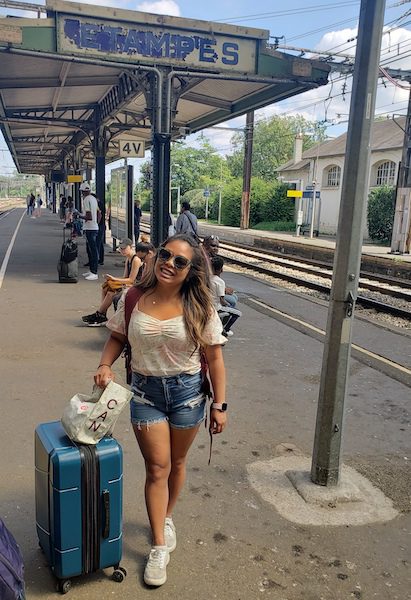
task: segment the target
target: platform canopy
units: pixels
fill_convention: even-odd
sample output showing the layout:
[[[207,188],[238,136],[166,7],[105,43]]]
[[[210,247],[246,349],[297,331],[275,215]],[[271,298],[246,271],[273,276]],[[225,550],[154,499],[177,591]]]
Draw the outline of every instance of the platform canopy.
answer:
[[[268,42],[270,33],[265,30],[54,0],[48,0],[46,18],[0,18],[0,126],[19,172],[45,174],[60,168],[75,156],[82,165],[94,162],[96,140],[103,135],[105,161],[110,162],[124,156],[124,145],[132,141],[146,148],[151,146],[153,122],[157,118],[157,133],[167,129],[175,139],[327,83],[329,67],[322,62],[300,58],[277,51]],[[150,82],[160,77],[170,85],[157,94]]]

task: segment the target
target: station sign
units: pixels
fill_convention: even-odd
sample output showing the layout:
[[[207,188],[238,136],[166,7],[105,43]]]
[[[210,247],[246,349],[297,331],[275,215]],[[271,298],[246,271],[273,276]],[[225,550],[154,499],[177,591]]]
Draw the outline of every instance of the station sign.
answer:
[[[300,190],[287,190],[287,197],[296,197],[300,198],[303,196],[303,192]]]
[[[145,141],[142,139],[134,139],[132,140],[119,140],[119,153],[120,157],[133,157],[144,158],[145,154]]]
[[[235,71],[252,74],[256,74],[256,58],[259,40],[251,38],[221,34],[210,31],[192,30],[164,25],[153,25],[148,23],[116,21],[90,16],[81,16],[58,13],[57,18],[57,53],[74,55],[91,56],[109,60],[118,60],[136,63],[162,64],[216,71]]]
[[[67,183],[82,183],[83,181],[83,176],[81,175],[67,175]]]

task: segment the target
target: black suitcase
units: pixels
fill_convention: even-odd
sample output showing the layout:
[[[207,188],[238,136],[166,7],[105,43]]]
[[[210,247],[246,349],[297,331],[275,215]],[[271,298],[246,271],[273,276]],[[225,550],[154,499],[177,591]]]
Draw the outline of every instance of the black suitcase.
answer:
[[[63,229],[63,243],[59,261],[57,266],[59,277],[59,283],[78,283],[78,250],[77,243],[71,239],[65,241],[65,229]]]

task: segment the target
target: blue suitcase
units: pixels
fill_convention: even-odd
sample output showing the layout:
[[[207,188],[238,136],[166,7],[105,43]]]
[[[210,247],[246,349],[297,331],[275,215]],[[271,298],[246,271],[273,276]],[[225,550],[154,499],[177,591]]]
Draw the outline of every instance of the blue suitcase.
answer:
[[[120,582],[127,573],[119,565],[122,554],[122,450],[117,441],[110,437],[104,438],[96,445],[75,444],[68,437],[59,421],[38,425],[35,434],[35,477],[36,525],[39,543],[58,582],[58,590],[62,593],[68,592],[71,587],[70,578],[114,566],[113,580]]]

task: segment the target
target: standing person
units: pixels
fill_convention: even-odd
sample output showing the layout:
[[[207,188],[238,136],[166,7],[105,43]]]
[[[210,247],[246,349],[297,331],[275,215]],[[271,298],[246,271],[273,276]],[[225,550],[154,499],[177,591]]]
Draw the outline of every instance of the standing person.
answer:
[[[145,498],[152,535],[152,544],[144,574],[144,580],[147,585],[160,586],[167,580],[166,567],[170,559],[169,554],[176,548],[176,530],[171,516],[185,479],[187,454],[205,417],[206,399],[202,389],[200,354],[202,349],[207,358],[215,402],[211,405],[210,430],[213,434],[222,432],[226,425],[225,376],[222,347],[225,341],[220,320],[214,307],[208,284],[208,270],[203,251],[191,236],[177,235],[164,242],[147,268],[147,273],[139,285],[143,294],[132,311],[128,331],[128,338],[131,348],[132,385],[131,418],[135,435],[145,462],[146,471]],[[97,385],[104,388],[114,376],[111,366],[122,353],[126,340],[125,309],[123,298],[115,314],[106,325],[112,332],[105,346],[94,378]]]
[[[87,182],[83,182],[80,186],[80,191],[82,195],[84,213],[82,216],[84,223],[83,229],[86,235],[86,246],[90,270],[82,274],[86,280],[98,280],[98,256],[97,239],[99,228],[99,221],[101,216],[95,196],[91,194],[91,190],[90,186]]]
[[[40,217],[41,215],[41,207],[43,203],[41,198],[40,194],[38,194],[35,201],[36,203],[36,217]]]
[[[197,218],[190,210],[190,206],[189,202],[184,201],[182,203],[180,215],[178,216],[175,227],[176,234],[182,234],[191,235],[194,239],[198,241],[197,230],[198,229]]]
[[[140,206],[140,202],[137,200],[135,200],[134,209],[134,233],[135,245],[137,245],[139,241],[140,233],[140,224],[142,213],[141,207]]]
[[[30,195],[29,208],[29,212],[32,219],[36,218],[35,214],[35,197],[33,193],[31,193]]]
[[[29,193],[26,198],[26,207],[27,205],[26,214],[29,216],[31,216],[31,203],[30,205],[31,199],[31,193]]]

